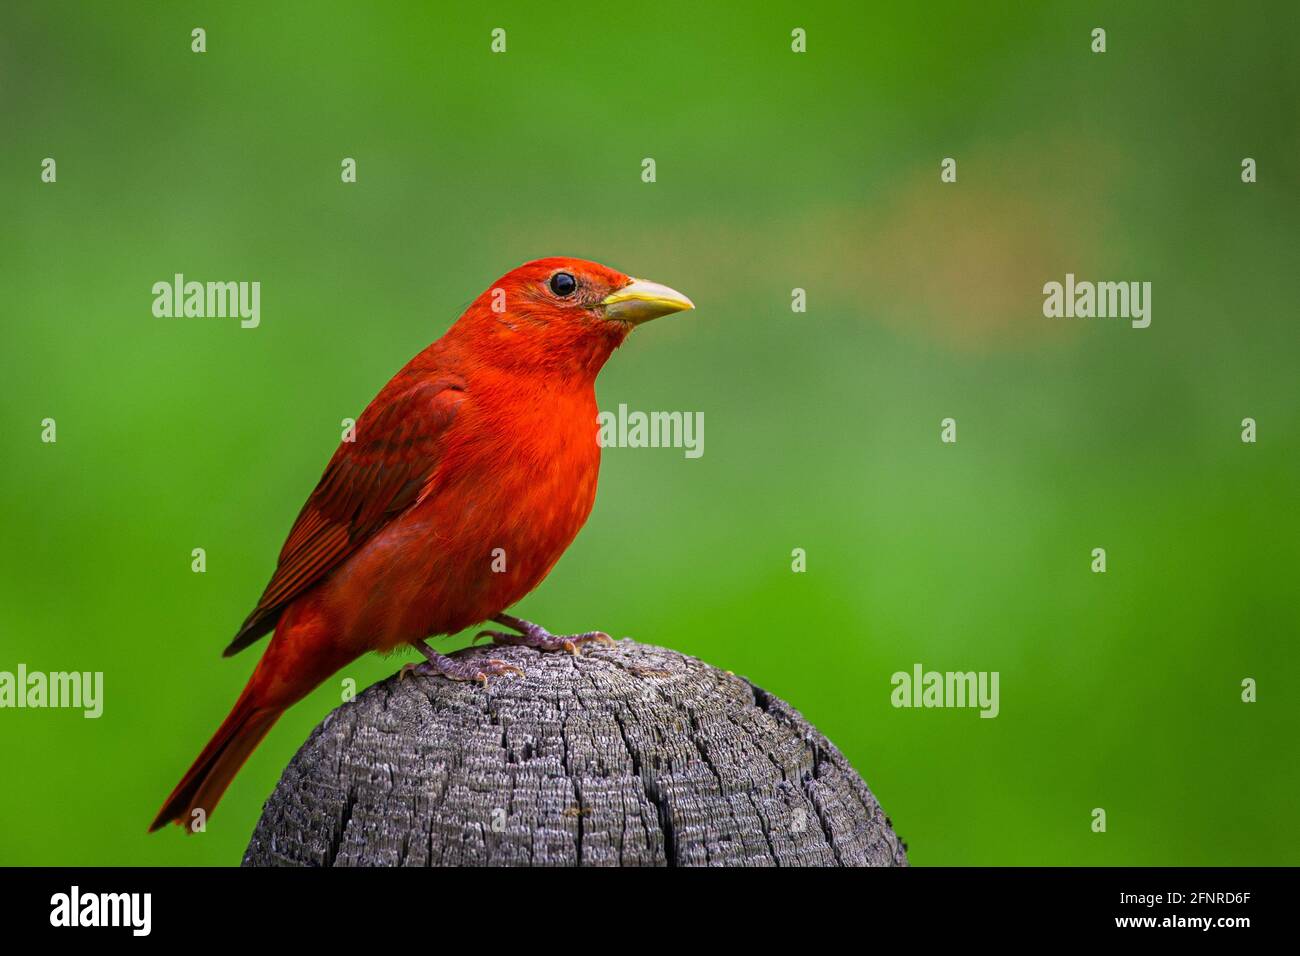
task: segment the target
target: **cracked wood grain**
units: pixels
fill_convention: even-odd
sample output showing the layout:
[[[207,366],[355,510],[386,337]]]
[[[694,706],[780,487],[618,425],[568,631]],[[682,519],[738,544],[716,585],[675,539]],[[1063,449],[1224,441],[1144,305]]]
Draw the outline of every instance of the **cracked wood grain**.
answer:
[[[519,647],[476,648],[462,654],[500,657],[525,669],[525,678],[497,678],[489,688],[432,677],[388,678],[326,716],[292,760],[265,806],[243,860],[244,865],[387,866],[523,865],[528,866],[882,866],[907,865],[905,849],[869,788],[835,747],[790,706],[750,682],[670,650],[623,639],[613,647],[588,648],[582,658]]]

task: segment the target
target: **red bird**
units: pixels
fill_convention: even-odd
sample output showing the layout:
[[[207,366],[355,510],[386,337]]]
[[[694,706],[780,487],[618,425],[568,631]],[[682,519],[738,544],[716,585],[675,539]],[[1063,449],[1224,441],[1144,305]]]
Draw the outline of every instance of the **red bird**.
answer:
[[[418,354],[382,389],[357,421],[354,440],[341,443],[287,536],[271,581],[226,651],[229,657],[273,630],[274,634],[232,711],[176,787],[149,828],[190,823],[197,809],[209,816],[235,774],[285,710],[362,653],[413,645],[427,660],[414,670],[458,680],[485,680],[515,669],[495,658],[480,665],[442,655],[425,644],[425,637],[455,633],[489,618],[511,630],[486,632],[494,641],[554,651],[609,637],[599,631],[563,637],[504,612],[543,581],[588,518],[596,493],[600,456],[594,383],[599,370],[635,325],[694,305],[687,297],[665,286],[633,278],[594,262],[548,257],[513,269],[477,298],[445,335]]]

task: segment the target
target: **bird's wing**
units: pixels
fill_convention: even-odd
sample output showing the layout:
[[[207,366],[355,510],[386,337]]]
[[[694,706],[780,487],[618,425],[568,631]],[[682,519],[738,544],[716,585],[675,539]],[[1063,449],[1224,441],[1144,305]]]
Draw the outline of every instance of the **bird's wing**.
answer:
[[[465,396],[462,381],[446,378],[382,392],[357,421],[354,441],[341,444],[295,522],[280,553],[277,568],[258,603],[224,653],[226,657],[238,652],[272,629],[284,607],[321,580],[395,516],[417,500],[441,458],[447,430]]]

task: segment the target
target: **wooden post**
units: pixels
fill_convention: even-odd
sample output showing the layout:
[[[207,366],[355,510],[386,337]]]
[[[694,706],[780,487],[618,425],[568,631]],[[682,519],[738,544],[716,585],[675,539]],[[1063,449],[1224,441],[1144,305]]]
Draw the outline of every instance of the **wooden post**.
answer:
[[[740,678],[671,650],[624,640],[611,647],[587,645],[582,657],[510,647],[479,647],[461,653],[499,657],[524,668],[526,677],[496,677],[489,687],[432,677],[390,677],[328,715],[293,758],[265,807],[245,855],[244,865],[529,865],[534,866],[907,865],[905,849],[869,788],[834,746],[785,702]]]

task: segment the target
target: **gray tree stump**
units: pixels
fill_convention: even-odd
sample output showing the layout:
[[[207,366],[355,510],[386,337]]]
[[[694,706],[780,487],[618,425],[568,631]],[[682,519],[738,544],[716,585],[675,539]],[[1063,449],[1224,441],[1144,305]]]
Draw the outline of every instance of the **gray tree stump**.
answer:
[[[292,760],[263,811],[243,860],[244,865],[562,865],[873,865],[907,865],[905,849],[869,788],[835,747],[790,706],[745,680],[670,650],[623,640],[613,648],[588,645],[582,657],[513,647],[481,647],[461,653],[500,657],[525,669],[526,677],[496,677],[488,688],[434,677],[390,677],[327,715]]]

